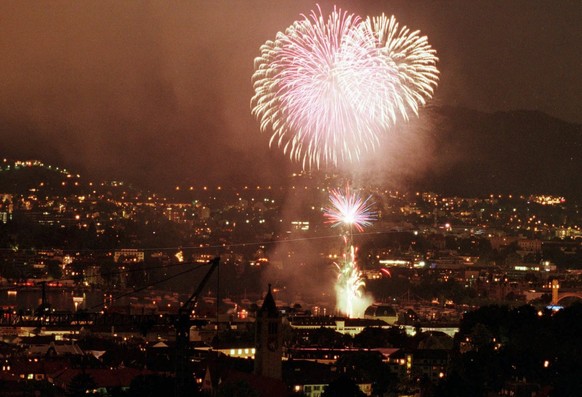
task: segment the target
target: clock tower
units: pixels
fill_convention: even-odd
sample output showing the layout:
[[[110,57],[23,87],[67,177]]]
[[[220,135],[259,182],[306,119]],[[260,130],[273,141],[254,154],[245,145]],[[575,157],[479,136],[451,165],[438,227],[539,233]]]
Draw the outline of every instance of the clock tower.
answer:
[[[271,285],[269,284],[268,292],[260,309],[258,310],[256,318],[255,351],[254,373],[258,375],[277,379],[281,379],[282,375],[282,320],[271,291]]]

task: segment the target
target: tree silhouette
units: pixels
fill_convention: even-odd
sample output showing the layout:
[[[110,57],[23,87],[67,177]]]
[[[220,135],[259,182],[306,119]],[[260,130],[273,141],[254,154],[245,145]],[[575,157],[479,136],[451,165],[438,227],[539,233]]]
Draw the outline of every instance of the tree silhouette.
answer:
[[[241,381],[231,383],[227,383],[220,387],[218,393],[218,397],[259,397],[259,394],[245,381],[241,380]]]
[[[90,375],[85,372],[81,372],[73,377],[70,382],[67,388],[69,392],[72,396],[77,397],[86,396],[87,390],[91,390],[97,387],[96,383],[91,375]]]
[[[321,396],[324,397],[364,397],[365,395],[356,383],[351,379],[345,375],[341,375],[341,376],[327,386]]]
[[[141,375],[134,378],[131,383],[128,393],[129,397],[153,397],[162,396],[169,397],[173,396],[174,388],[174,379],[159,375]]]

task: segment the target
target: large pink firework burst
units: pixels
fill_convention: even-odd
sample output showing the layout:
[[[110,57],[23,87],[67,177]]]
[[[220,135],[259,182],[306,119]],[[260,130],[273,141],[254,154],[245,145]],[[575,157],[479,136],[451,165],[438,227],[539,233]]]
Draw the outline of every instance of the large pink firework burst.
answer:
[[[274,41],[267,41],[260,49],[260,56],[255,59],[255,71],[252,78],[255,93],[251,101],[252,112],[260,122],[261,131],[272,131],[270,145],[276,144],[294,160],[301,162],[305,169],[330,164],[336,165],[341,161],[354,161],[377,146],[380,136],[401,118],[408,119],[410,113],[417,114],[418,110],[432,95],[438,80],[436,51],[429,45],[426,37],[399,25],[393,17],[382,16],[364,19],[335,8],[326,19],[320,8],[283,31],[278,33]]]

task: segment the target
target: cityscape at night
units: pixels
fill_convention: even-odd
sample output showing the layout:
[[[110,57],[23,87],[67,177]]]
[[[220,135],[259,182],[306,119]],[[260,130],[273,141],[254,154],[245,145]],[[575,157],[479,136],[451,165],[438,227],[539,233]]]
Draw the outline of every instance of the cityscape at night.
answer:
[[[161,1],[40,3],[8,1],[1,4],[0,49],[0,247],[0,396],[216,397],[341,396],[422,397],[485,396],[546,397],[581,396],[582,380],[578,367],[582,348],[582,91],[582,4],[577,2],[481,1],[291,1],[196,1],[175,3]]]

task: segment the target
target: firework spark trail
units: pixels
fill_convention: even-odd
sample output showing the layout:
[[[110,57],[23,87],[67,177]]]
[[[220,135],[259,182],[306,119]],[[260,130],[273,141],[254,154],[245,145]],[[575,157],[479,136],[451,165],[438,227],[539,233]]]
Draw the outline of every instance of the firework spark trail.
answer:
[[[371,297],[365,295],[363,289],[365,285],[361,272],[357,265],[354,245],[348,246],[348,251],[342,263],[336,265],[338,269],[338,278],[335,286],[338,309],[350,318],[359,317],[372,302]]]
[[[393,17],[382,16],[363,20],[357,16],[335,9],[326,19],[318,7],[318,12],[313,11],[276,36],[275,41],[267,41],[260,49],[260,56],[255,59],[255,71],[252,78],[255,93],[251,101],[252,113],[259,119],[261,131],[272,130],[270,145],[276,144],[294,160],[301,162],[305,169],[330,164],[336,165],[341,161],[355,161],[378,145],[380,136],[401,118],[408,119],[410,113],[417,114],[419,109],[432,95],[438,80],[436,51],[428,44],[427,38],[398,25]]]
[[[324,215],[327,223],[331,223],[332,227],[341,226],[345,226],[349,228],[354,227],[360,232],[364,231],[364,227],[370,226],[375,218],[375,214],[372,210],[372,205],[370,196],[365,199],[361,199],[357,194],[350,192],[349,186],[344,193],[339,190],[331,190],[330,197],[331,206],[324,209]]]
[[[372,210],[371,198],[362,199],[358,194],[351,192],[348,185],[344,192],[335,189],[330,192],[330,206],[324,210],[327,223],[332,223],[332,227],[339,226],[343,227],[344,254],[341,262],[336,264],[338,271],[338,276],[335,287],[337,306],[339,310],[350,318],[360,316],[372,301],[371,297],[366,295],[363,291],[365,284],[356,260],[356,250],[353,244],[352,230],[353,226],[360,232],[375,219],[375,214]]]

